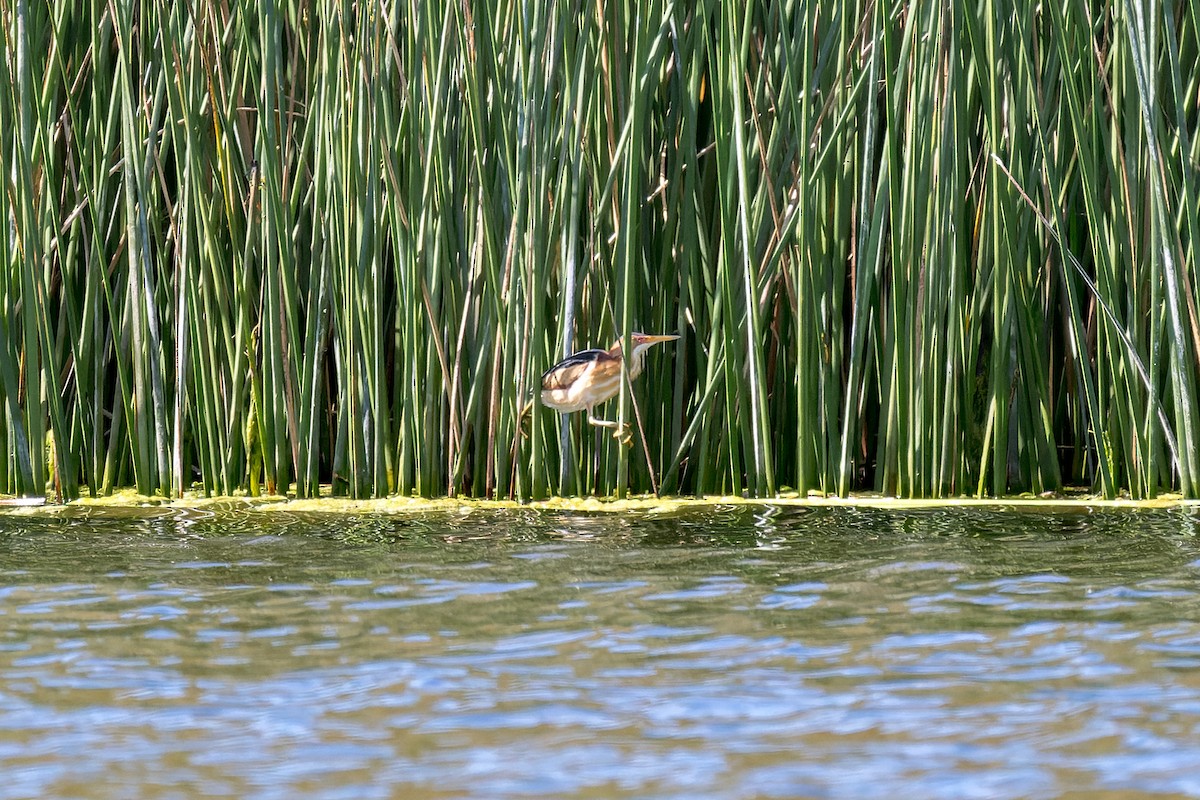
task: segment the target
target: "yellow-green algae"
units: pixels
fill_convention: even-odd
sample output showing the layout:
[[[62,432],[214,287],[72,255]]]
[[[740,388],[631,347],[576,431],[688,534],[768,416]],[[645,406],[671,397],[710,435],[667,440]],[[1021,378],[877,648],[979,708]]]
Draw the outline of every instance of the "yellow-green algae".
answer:
[[[659,497],[643,495],[620,500],[594,497],[561,498],[524,502],[470,498],[424,498],[396,496],[359,500],[330,496],[327,488],[322,497],[297,499],[281,495],[207,497],[197,492],[187,492],[181,499],[141,495],[132,490],[119,491],[109,496],[77,499],[61,505],[48,501],[42,505],[5,505],[6,498],[0,498],[0,509],[12,513],[35,513],[67,507],[107,507],[126,508],[149,507],[206,510],[252,510],[265,512],[374,513],[380,514],[481,509],[535,509],[614,513],[667,513],[723,505],[818,507],[862,507],[888,509],[971,508],[1018,508],[1031,509],[1100,508],[1155,509],[1200,505],[1200,500],[1187,499],[1178,494],[1165,494],[1151,500],[1138,500],[1127,498],[1108,499],[1081,492],[1044,496],[1024,495],[989,498],[961,497],[929,499],[906,499],[867,493],[859,493],[844,497],[812,493],[806,496],[786,492],[770,498],[748,498],[737,496]]]

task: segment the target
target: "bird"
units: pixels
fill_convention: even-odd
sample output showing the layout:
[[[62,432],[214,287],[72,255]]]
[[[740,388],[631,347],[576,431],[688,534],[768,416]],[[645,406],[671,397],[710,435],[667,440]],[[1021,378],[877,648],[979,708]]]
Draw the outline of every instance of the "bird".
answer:
[[[624,356],[623,336],[609,349],[588,349],[577,352],[557,363],[541,376],[541,404],[563,413],[587,410],[588,422],[594,426],[614,429],[613,437],[626,443],[630,442],[627,424],[623,430],[618,422],[597,418],[594,414],[595,407],[619,393]],[[631,381],[639,376],[643,369],[646,352],[652,345],[677,340],[680,336],[672,334],[648,334],[634,331],[631,335],[632,346],[628,374]]]

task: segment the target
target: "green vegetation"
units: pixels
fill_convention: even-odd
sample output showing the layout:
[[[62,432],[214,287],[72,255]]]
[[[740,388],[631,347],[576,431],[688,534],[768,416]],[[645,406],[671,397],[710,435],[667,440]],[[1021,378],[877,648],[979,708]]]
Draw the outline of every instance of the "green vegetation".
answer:
[[[0,76],[0,157],[6,225],[0,248],[0,493],[104,494],[128,485],[143,493],[284,491],[312,498],[324,483],[347,497],[459,494],[516,498],[637,491],[773,494],[782,487],[840,493],[866,488],[908,497],[1053,491],[1066,484],[1148,499],[1167,489],[1200,497],[1200,284],[1194,243],[1200,236],[1200,5],[1169,0],[1084,3],[914,2],[617,2],[480,0],[336,3],[0,0],[5,68]],[[523,434],[518,416],[540,373],[569,351],[610,342],[631,330],[682,333],[682,341],[651,351],[645,374],[605,411],[635,423],[635,448],[538,407]]]

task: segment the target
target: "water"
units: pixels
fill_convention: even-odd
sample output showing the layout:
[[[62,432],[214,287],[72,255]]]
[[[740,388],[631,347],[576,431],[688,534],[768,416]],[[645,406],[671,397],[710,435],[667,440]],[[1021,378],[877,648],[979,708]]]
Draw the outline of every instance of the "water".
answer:
[[[561,512],[481,512],[345,517],[234,512],[124,512],[78,509],[0,518],[0,798],[545,798],[1200,797],[1200,520],[1195,511],[889,511],[742,507],[620,517]]]

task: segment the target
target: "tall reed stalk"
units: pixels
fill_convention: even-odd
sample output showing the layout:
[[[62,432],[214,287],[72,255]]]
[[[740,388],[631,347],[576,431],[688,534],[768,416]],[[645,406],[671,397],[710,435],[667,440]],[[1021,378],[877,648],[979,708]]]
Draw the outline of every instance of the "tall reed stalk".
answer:
[[[5,224],[0,250],[0,493],[77,495],[130,486],[144,493],[332,492],[354,497],[405,494],[534,498],[557,494],[826,492],[870,491],[928,497],[1088,488],[1103,495],[1200,494],[1200,285],[1194,244],[1200,234],[1200,12],[1175,0],[1106,0],[1100,4],[914,0],[910,3],[533,0],[169,3],[164,0],[1,0],[0,150]],[[635,428],[634,447],[538,405],[539,375],[572,350],[609,344],[634,330],[681,333],[679,342],[651,350],[644,375],[601,410]]]

